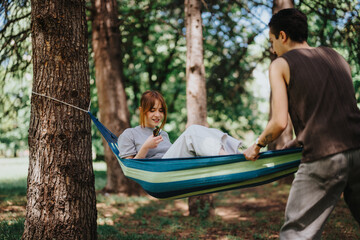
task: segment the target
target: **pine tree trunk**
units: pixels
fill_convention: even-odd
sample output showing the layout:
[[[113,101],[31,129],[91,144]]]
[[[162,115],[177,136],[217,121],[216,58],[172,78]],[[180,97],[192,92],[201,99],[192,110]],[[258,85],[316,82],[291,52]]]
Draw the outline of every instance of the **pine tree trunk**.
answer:
[[[202,29],[201,6],[201,0],[185,0],[185,10],[187,51],[186,72],[186,89],[187,103],[187,127],[194,124],[207,126],[207,105],[206,94],[205,71],[203,59],[203,36]],[[213,199],[213,195],[200,196],[190,197],[188,202],[190,215],[195,216],[206,217],[214,215]]]
[[[100,118],[101,122],[115,134],[119,136],[125,129],[130,127],[129,118],[129,113],[126,96],[122,79],[122,67],[121,44],[121,40],[118,17],[118,8],[116,0],[92,0],[92,7],[93,11],[92,20],[92,43],[94,54],[96,78],[96,84],[98,92]],[[133,181],[125,177],[122,171],[117,159],[112,152],[104,138],[103,140],[105,160],[107,164],[107,183],[104,192],[123,192],[131,195],[135,194],[137,195],[142,192],[141,188]]]
[[[268,149],[271,150],[275,150],[282,149],[284,145],[288,142],[293,139],[293,126],[289,115],[288,117],[288,124],[286,128],[280,136],[274,141],[268,145]],[[272,9],[273,15],[282,9],[289,8],[293,8],[294,4],[293,0],[274,0],[273,3],[273,7]],[[271,118],[272,114],[271,103],[270,105],[270,109],[269,118]],[[273,60],[277,57],[273,54],[271,54],[271,60]],[[271,94],[270,97],[270,104],[272,100]]]
[[[89,116],[84,112],[41,96],[33,95],[31,103],[31,117],[28,137],[30,154],[27,187],[27,195],[26,218],[22,239],[97,239],[97,222],[96,201],[91,154],[91,122]],[[51,0],[43,1],[31,1],[33,68],[33,91],[59,99],[73,105],[86,109],[90,104],[87,26],[84,0],[62,1]]]

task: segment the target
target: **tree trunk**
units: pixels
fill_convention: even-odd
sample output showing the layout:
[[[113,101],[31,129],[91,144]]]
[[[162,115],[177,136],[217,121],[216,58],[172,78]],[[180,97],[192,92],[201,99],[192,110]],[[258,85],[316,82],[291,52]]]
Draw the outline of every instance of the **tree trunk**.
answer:
[[[129,118],[129,113],[126,96],[122,79],[122,67],[121,44],[121,40],[118,17],[118,8],[116,0],[92,0],[92,43],[94,54],[96,78],[96,84],[98,92],[100,119],[103,124],[118,136],[126,129],[130,127]],[[125,177],[122,171],[117,159],[112,152],[104,138],[103,140],[105,160],[107,164],[107,183],[104,191],[109,192],[123,192],[130,195],[142,193],[141,188],[133,181]]]
[[[283,9],[290,8],[294,8],[294,0],[273,0],[272,14],[274,15],[275,14],[279,11]]]
[[[185,0],[186,39],[187,52],[186,71],[186,77],[187,115],[187,127],[194,124],[207,126],[207,106],[206,95],[205,72],[203,57],[203,36],[202,29],[201,6],[201,0]],[[214,215],[213,199],[213,195],[200,196],[190,197],[188,202],[190,215],[195,216],[206,217]]]
[[[268,149],[271,150],[275,150],[282,149],[283,146],[293,138],[293,126],[289,114],[288,116],[288,124],[286,128],[280,136],[274,141],[268,145]],[[274,0],[272,9],[273,15],[282,9],[289,8],[293,8],[294,6],[294,1],[292,0]],[[270,109],[269,118],[271,118],[272,114],[271,103],[270,105]],[[271,60],[273,60],[277,57],[273,54],[271,54]],[[270,104],[272,100],[271,94],[270,95]]]
[[[206,94],[205,71],[203,58],[203,36],[202,29],[201,6],[201,0],[185,0],[186,35],[187,58],[186,63],[186,83],[187,117],[187,126],[194,124],[207,125],[207,105]]]
[[[293,127],[292,122],[289,115],[288,116],[288,124],[286,128],[280,136],[274,141],[268,145],[268,149],[271,150],[275,150],[282,149],[284,145],[288,142],[293,139]],[[292,0],[274,0],[273,2],[272,13],[275,14],[282,9],[291,8],[295,7],[294,6],[294,1]],[[294,178],[293,174],[281,179],[278,181],[281,183],[291,184]],[[272,114],[271,103],[270,105],[270,109],[269,118],[271,118]],[[273,54],[271,54],[271,60],[273,60],[277,57]],[[270,104],[272,100],[272,94],[270,94]]]
[[[31,103],[31,115],[28,140],[30,154],[27,187],[27,195],[26,218],[22,239],[97,239],[97,222],[96,201],[91,153],[91,122],[89,117],[86,113],[43,97],[33,95]],[[87,27],[85,11],[85,1],[81,0],[65,1],[50,0],[46,1],[36,1],[31,1],[33,69],[33,91],[56,98],[81,108],[87,109],[90,99]]]

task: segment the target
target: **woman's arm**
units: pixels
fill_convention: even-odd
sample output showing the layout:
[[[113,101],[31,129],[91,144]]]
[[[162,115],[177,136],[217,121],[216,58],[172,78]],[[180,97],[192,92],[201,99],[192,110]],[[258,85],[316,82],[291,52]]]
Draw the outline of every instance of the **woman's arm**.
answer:
[[[155,137],[152,135],[150,135],[141,147],[139,151],[136,155],[131,157],[132,156],[126,157],[129,158],[136,158],[134,159],[146,158],[146,156],[149,150],[157,147],[160,142],[164,140],[163,139],[161,135]]]
[[[161,141],[163,141],[163,137],[160,135],[156,137],[155,137],[151,134],[140,147],[139,151],[137,151],[136,145],[140,143],[141,145],[142,141],[135,143],[135,141],[140,141],[138,140],[134,136],[135,133],[132,132],[132,129],[126,129],[119,137],[118,142],[118,146],[120,153],[120,157],[127,159],[138,158],[145,158],[148,153],[150,149],[156,148]]]

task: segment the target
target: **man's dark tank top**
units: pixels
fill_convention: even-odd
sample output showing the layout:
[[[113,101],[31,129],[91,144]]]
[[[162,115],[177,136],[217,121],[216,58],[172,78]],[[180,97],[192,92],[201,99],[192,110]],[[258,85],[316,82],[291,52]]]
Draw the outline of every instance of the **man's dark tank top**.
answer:
[[[357,106],[353,84],[349,65],[338,53],[330,48],[322,47],[317,48],[305,49],[296,49],[288,52],[281,56],[288,62],[290,69],[290,80],[287,89],[289,105],[289,111],[294,127],[298,142],[303,145],[303,155],[302,162],[310,162],[337,153],[356,148],[360,148],[360,111]]]

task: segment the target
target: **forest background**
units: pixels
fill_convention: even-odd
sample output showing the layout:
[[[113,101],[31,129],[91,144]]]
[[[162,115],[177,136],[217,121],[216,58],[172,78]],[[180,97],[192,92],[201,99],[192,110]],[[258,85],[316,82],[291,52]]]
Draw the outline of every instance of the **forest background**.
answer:
[[[206,1],[202,10],[204,43],[204,60],[206,77],[207,105],[208,122],[210,126],[220,129],[239,139],[244,139],[247,144],[255,139],[251,132],[259,133],[264,127],[268,118],[268,105],[269,89],[267,77],[267,70],[270,60],[267,23],[271,16],[272,1],[248,0],[250,1]],[[173,142],[185,128],[186,120],[186,81],[185,77],[186,49],[184,18],[184,1],[155,1],[149,0],[141,1],[126,0],[118,2],[121,38],[122,80],[125,88],[132,127],[138,124],[137,110],[141,93],[149,88],[162,92],[168,104],[169,116],[165,128]],[[0,156],[18,156],[27,154],[27,139],[30,114],[30,102],[32,78],[30,22],[30,0],[2,1],[0,9]],[[360,17],[360,5],[358,1],[318,1],[302,0],[295,2],[295,6],[307,14],[309,21],[309,43],[313,46],[331,46],[343,55],[351,66],[357,100],[360,104]],[[97,114],[99,109],[94,67],[94,56],[91,43],[89,43],[89,55],[91,87],[91,112]],[[101,137],[93,125],[92,134],[93,154],[94,158],[101,159],[103,152]],[[90,6],[89,2],[88,14],[89,18],[88,29],[91,37]]]
[[[37,232],[44,235],[43,229],[57,229],[34,224],[38,209],[33,207],[32,202],[42,207],[43,197],[32,193],[48,191],[44,217],[60,216],[69,220],[68,226],[83,229],[86,236],[96,236],[96,213],[92,177],[87,164],[91,164],[90,123],[87,130],[80,130],[76,125],[90,120],[78,118],[78,112],[63,105],[33,95],[32,91],[49,92],[66,101],[77,98],[77,103],[88,106],[88,98],[78,92],[88,91],[91,83],[91,111],[113,131],[118,135],[125,127],[138,125],[137,109],[141,93],[148,89],[156,89],[163,93],[167,101],[170,114],[165,129],[173,142],[184,129],[190,118],[198,114],[188,100],[189,91],[194,85],[187,85],[189,41],[188,27],[186,9],[192,5],[182,1],[127,1],[83,0],[30,1],[22,0],[18,1],[2,0],[0,7],[0,149],[0,155],[10,157],[28,154],[28,134],[31,154],[28,181],[28,205],[24,236],[30,237]],[[192,1],[202,4],[202,24],[206,88],[198,97],[207,95],[207,117],[203,124],[223,130],[249,144],[264,127],[268,118],[269,87],[267,83],[267,68],[271,60],[267,38],[268,32],[267,24],[276,4],[282,1],[204,1]],[[331,46],[341,53],[351,65],[357,101],[359,102],[359,1],[295,1],[295,5],[308,15],[310,26],[310,36],[309,41],[312,46]],[[96,207],[99,211],[98,222],[101,226],[103,217],[115,220],[109,225],[123,224],[121,215],[105,213],[112,208],[118,209],[118,201],[101,207],[108,197],[119,197],[107,193],[122,192],[134,194],[137,189],[120,180],[120,170],[117,161],[105,146],[106,173],[95,172],[96,186],[100,175],[102,183],[107,178],[106,185],[98,196]],[[1,212],[19,214],[20,220],[24,213],[24,183],[18,197],[16,187],[13,183],[0,186],[2,202]],[[46,124],[53,120],[60,123],[49,129],[47,143],[39,134],[34,115],[40,112],[49,113],[51,108],[45,108],[38,102],[47,102],[57,114],[44,119]],[[73,200],[80,195],[79,189],[89,198],[73,208],[78,212],[63,211],[64,201],[57,201],[54,208],[52,199],[58,199],[61,193],[51,191],[56,184],[56,189],[62,189],[69,204],[78,204]],[[93,126],[92,133],[93,159],[101,160],[104,152],[98,131]],[[256,198],[256,204],[250,204],[258,216],[265,214],[261,212],[262,197],[234,196],[240,192],[226,193],[227,200],[234,193],[232,200],[251,201]],[[265,203],[286,202],[287,185],[282,185],[275,192],[276,182],[267,189],[274,193],[274,199],[267,199]],[[264,237],[275,237],[282,219],[282,210],[276,209],[277,219],[259,217],[261,221],[270,219],[269,223],[278,223]],[[91,220],[92,227],[85,230],[73,216],[92,210],[83,219]],[[77,53],[84,54],[81,60],[73,61],[83,66],[69,64],[64,70],[56,64],[64,62],[62,57],[75,59]],[[55,136],[50,133],[69,122],[74,124],[67,139],[62,131]],[[32,181],[50,173],[59,174],[57,166],[66,172],[52,177],[52,183]],[[146,214],[142,213],[129,225],[134,226],[145,225]],[[54,162],[42,171],[33,171],[35,165],[48,158],[45,164]],[[197,213],[205,216],[214,202],[210,201]],[[76,144],[86,131],[88,135],[86,147]],[[47,75],[39,70],[39,64],[56,71]],[[42,45],[35,41],[31,43],[37,37],[42,41],[44,35],[54,37],[53,42],[46,38]],[[256,195],[263,196],[267,188],[260,187],[255,189]],[[11,221],[1,223],[0,230],[13,226]],[[1,178],[13,173],[7,171],[6,158]],[[71,37],[85,40],[72,45]],[[49,146],[55,155],[49,157],[46,150]],[[60,91],[48,91],[54,86],[59,86]],[[81,12],[83,22],[78,22],[77,15]],[[32,107],[29,135],[30,99]],[[63,223],[50,221],[53,227]],[[50,236],[58,236],[56,232],[49,231]],[[175,221],[177,215],[171,214],[171,219]],[[208,234],[218,230],[211,227]],[[88,60],[90,64],[90,79],[88,73]],[[341,216],[349,216],[340,209]],[[48,11],[49,7],[61,11]],[[60,75],[68,81],[62,83]],[[340,225],[341,229],[350,229],[344,225]],[[40,50],[52,50],[47,54]],[[119,210],[130,209],[126,205]],[[158,212],[164,207],[156,206]],[[256,230],[250,236],[257,236]],[[85,2],[87,18],[85,22]],[[79,151],[84,151],[78,159]],[[191,206],[189,197],[189,209],[191,214]],[[84,37],[88,34],[89,43]],[[264,212],[275,214],[272,210]],[[344,222],[341,218],[335,222]],[[81,180],[89,180],[84,184]]]

